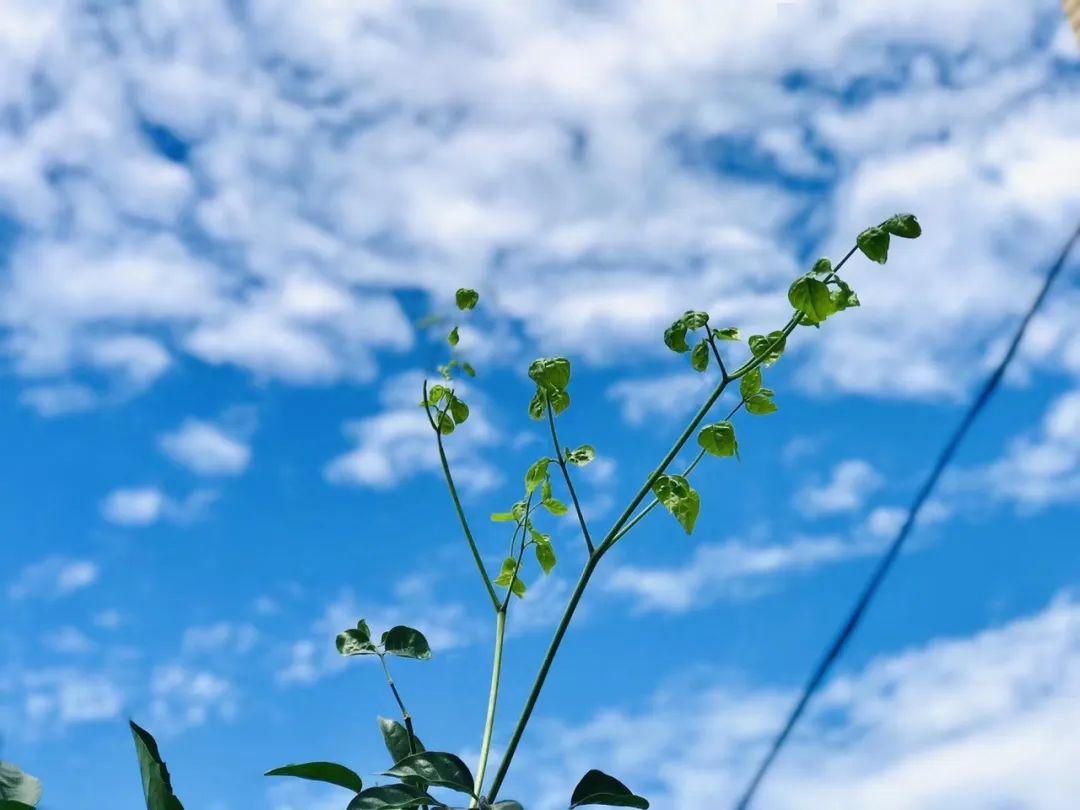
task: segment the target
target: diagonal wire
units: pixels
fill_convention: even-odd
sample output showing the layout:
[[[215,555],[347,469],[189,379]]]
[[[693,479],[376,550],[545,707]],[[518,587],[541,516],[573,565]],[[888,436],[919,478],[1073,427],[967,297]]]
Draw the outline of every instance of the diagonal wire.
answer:
[[[736,810],[747,810],[756,792],[807,706],[821,685],[857,627],[873,598],[893,565],[921,511],[969,430],[997,388],[1014,357],[1032,319],[1043,303],[1054,281],[1061,273],[1074,246],[1080,238],[1080,224],[1067,241],[1057,259],[1047,272],[1042,286],[1020,323],[1003,358],[986,381],[937,459],[930,473],[918,491],[908,511],[907,518],[875,569],[840,630],[829,646],[802,690],[800,697],[736,805]]]

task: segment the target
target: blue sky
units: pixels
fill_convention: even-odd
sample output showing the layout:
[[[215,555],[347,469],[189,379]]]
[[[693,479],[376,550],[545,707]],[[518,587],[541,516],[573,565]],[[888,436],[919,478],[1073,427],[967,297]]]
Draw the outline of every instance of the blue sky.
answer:
[[[605,530],[686,422],[709,386],[662,346],[663,328],[690,306],[750,333],[783,325],[788,283],[821,255],[842,256],[859,230],[897,211],[916,211],[926,234],[896,245],[886,268],[856,258],[848,276],[864,304],[814,331],[801,329],[770,378],[781,409],[774,417],[738,419],[742,461],[710,459],[695,478],[705,504],[693,538],[657,513],[605,560],[557,663],[507,789],[533,810],[561,807],[584,770],[603,767],[663,807],[717,807],[733,799],[976,384],[996,360],[1046,265],[1080,216],[1080,72],[1075,41],[1055,2],[759,2],[290,3],[261,0],[111,3],[14,0],[0,8],[0,331],[2,345],[0,524],[8,562],[0,573],[0,754],[46,781],[45,810],[140,806],[127,716],[157,734],[186,807],[320,810],[344,806],[341,793],[259,776],[284,762],[331,758],[372,776],[387,766],[374,718],[395,711],[376,666],[338,657],[332,637],[362,616],[377,630],[407,622],[427,632],[437,658],[395,668],[425,743],[475,759],[487,693],[490,617],[440,477],[430,433],[415,402],[447,346],[415,325],[428,312],[453,315],[453,290],[475,286],[483,302],[462,328],[461,351],[481,372],[466,388],[473,415],[449,446],[489,568],[501,562],[506,532],[485,518],[516,500],[525,468],[548,449],[544,430],[526,416],[532,358],[562,353],[574,360],[573,405],[559,425],[567,444],[593,443],[600,456],[579,478],[593,531]],[[762,808],[1064,808],[1080,789],[1080,608],[1075,540],[1080,490],[1080,302],[1075,270],[1065,276],[828,687],[762,793]],[[584,557],[572,520],[551,524],[561,561],[549,579],[530,569],[528,598],[514,608],[497,744],[503,744]]]

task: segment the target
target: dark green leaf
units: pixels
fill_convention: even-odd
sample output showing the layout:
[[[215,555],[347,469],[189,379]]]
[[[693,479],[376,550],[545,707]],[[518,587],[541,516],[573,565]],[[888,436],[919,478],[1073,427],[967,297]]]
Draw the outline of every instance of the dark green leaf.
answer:
[[[414,735],[412,739],[414,750],[410,750],[407,730],[401,723],[391,719],[380,717],[378,721],[387,750],[394,764],[416,752],[421,752],[426,750],[419,738]]]
[[[664,341],[666,346],[673,351],[680,353],[684,353],[690,350],[690,348],[686,341],[687,327],[683,320],[679,319],[672,324],[664,333]]]
[[[725,420],[713,425],[707,426],[700,431],[698,438],[698,443],[707,452],[715,456],[721,457],[738,456],[738,445],[735,433],[734,427],[730,421]]]
[[[0,799],[0,810],[34,810],[33,806],[19,801],[4,799]]]
[[[713,334],[716,339],[730,341],[739,341],[741,337],[739,329],[735,327],[728,327],[723,329],[714,329]]]
[[[539,387],[549,392],[565,390],[568,386],[571,378],[571,366],[569,360],[560,357],[558,358],[541,358],[536,360],[531,364],[528,372],[529,376]]]
[[[472,775],[467,765],[454,754],[442,752],[421,752],[405,758],[397,763],[393,768],[385,772],[386,775],[398,777],[418,777],[430,784],[466,793],[472,795],[474,785]]]
[[[573,450],[566,448],[565,451],[566,461],[571,464],[578,466],[585,466],[594,460],[596,456],[596,451],[592,446],[587,444]]]
[[[449,333],[447,337],[448,343],[452,346],[458,346],[460,338],[459,335],[459,329],[456,325]]]
[[[346,656],[369,655],[376,653],[376,647],[370,640],[370,636],[365,622],[363,629],[348,629],[336,636],[336,646],[339,653]]]
[[[860,233],[857,239],[857,244],[860,250],[871,260],[884,265],[887,260],[890,238],[889,232],[882,227],[871,227]]]
[[[430,659],[432,655],[428,642],[421,632],[413,628],[398,625],[382,634],[382,644],[386,652],[401,657],[422,660]]]
[[[42,784],[38,779],[24,772],[13,764],[0,761],[0,800],[6,800],[20,803],[25,806],[35,807],[41,799],[43,792]]]
[[[467,404],[455,395],[451,395],[449,411],[456,423],[459,424],[464,423],[469,417],[470,412]]]
[[[820,276],[826,276],[832,273],[832,263],[828,258],[822,257],[816,261],[811,270],[812,274]]]
[[[518,564],[516,559],[512,557],[508,557],[504,562],[499,574],[494,581],[497,586],[509,588],[513,594],[521,598],[525,595],[527,588],[521,579],[517,576]]]
[[[751,397],[746,400],[746,408],[748,412],[754,415],[768,415],[776,412],[778,408],[772,398],[771,392],[767,393],[763,391]]]
[[[405,810],[411,808],[417,808],[425,805],[440,806],[442,805],[424,791],[405,784],[393,784],[369,788],[363,791],[349,803],[347,810]]]
[[[758,392],[762,386],[762,373],[759,366],[746,373],[740,380],[740,389],[741,397],[744,399]]]
[[[529,404],[528,411],[531,418],[535,420],[540,420],[544,418],[546,411],[546,397],[543,390],[538,386]]]
[[[459,288],[456,292],[456,303],[458,308],[463,311],[471,310],[476,306],[479,300],[479,294],[474,290],[466,288]]]
[[[688,535],[693,532],[700,510],[700,495],[691,487],[686,477],[675,475],[660,475],[653,485],[653,493],[659,501],[678,521]]]
[[[358,793],[363,789],[362,780],[355,772],[348,768],[339,764],[327,762],[313,762],[283,766],[267,772],[265,776],[288,776],[340,786]]]
[[[594,768],[588,772],[577,785],[571,797],[571,809],[586,805],[596,805],[639,808],[639,810],[649,810],[649,801],[632,793],[629,788],[617,779]]]
[[[444,435],[448,435],[453,433],[456,426],[453,419],[450,414],[444,412],[439,414],[436,422],[439,432]]]
[[[548,468],[552,459],[545,457],[535,462],[528,470],[525,477],[526,493],[530,494],[540,487],[544,481],[548,480],[549,476]]]
[[[691,364],[694,369],[699,372],[703,372],[707,370],[709,363],[710,354],[708,341],[704,339],[694,347],[691,356]]]
[[[885,221],[882,226],[887,231],[891,234],[904,238],[913,239],[921,236],[922,228],[914,214],[897,214]]]
[[[751,336],[748,342],[751,350],[755,357],[762,357],[765,365],[773,365],[782,355],[786,345],[786,335],[781,331],[773,331],[766,336],[756,335]]]
[[[545,575],[549,575],[556,565],[557,560],[551,541],[545,542],[537,542],[535,546],[535,555]]]
[[[170,775],[165,763],[161,757],[157,744],[151,734],[134,723],[130,722],[139,764],[147,810],[183,810],[183,806],[173,792]]]
[[[822,322],[837,311],[829,287],[825,282],[808,276],[804,276],[796,280],[789,289],[789,300],[793,307],[805,315],[805,321],[811,324],[817,324]]]

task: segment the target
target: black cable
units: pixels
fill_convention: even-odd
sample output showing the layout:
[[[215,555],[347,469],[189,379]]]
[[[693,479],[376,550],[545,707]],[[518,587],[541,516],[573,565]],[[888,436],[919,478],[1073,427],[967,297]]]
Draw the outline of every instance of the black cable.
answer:
[[[1064,267],[1072,249],[1080,237],[1079,224],[1047,274],[1040,290],[1020,323],[1004,356],[982,388],[944,448],[910,506],[906,520],[878,564],[845,622],[803,688],[799,699],[736,806],[736,810],[747,810],[757,790],[808,704],[827,676],[832,666],[843,650],[896,559],[920,512],[968,431],[994,393],[1013,359],[1031,321],[1045,299],[1053,283]]]

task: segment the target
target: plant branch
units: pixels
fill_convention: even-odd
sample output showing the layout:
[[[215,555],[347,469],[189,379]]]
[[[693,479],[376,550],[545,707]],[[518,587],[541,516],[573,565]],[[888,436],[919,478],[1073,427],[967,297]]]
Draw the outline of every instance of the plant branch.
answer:
[[[500,686],[507,610],[503,609],[496,614],[496,633],[492,669],[492,673],[488,704],[479,760],[474,783],[474,793],[476,797],[481,796],[491,747]],[[474,797],[470,806],[475,809],[478,805],[478,800]]]
[[[484,564],[471,530],[453,478],[445,450],[442,433],[432,416],[428,396],[427,381],[425,380],[423,386],[424,407],[429,421],[436,435],[437,445],[444,476],[464,533],[476,565],[495,610],[499,611],[499,599]]]
[[[415,754],[415,736],[411,716],[404,703],[393,679],[385,660],[385,655],[381,653],[378,656],[387,680],[389,686],[400,709],[405,727],[408,735],[408,741],[410,754]]]
[[[556,460],[561,470],[577,515],[585,542],[590,555],[594,553],[595,549],[587,523],[582,511],[576,491],[574,487],[557,433],[553,410],[549,399],[547,405],[547,414]]]

